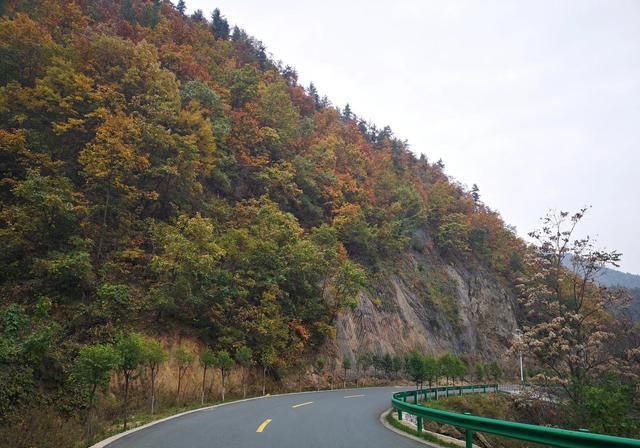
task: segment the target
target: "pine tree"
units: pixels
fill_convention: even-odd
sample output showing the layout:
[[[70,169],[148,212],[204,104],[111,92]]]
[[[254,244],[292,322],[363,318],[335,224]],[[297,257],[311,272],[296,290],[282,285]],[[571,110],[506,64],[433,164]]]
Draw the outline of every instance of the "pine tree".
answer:
[[[238,26],[234,26],[233,29],[231,37],[231,40],[234,42],[238,42],[242,39],[242,35],[243,33]]]
[[[151,27],[154,28],[157,26],[160,21],[161,4],[160,0],[153,0],[152,4],[151,15]]]
[[[136,14],[133,5],[133,0],[123,0],[121,7],[121,14],[122,18],[134,26],[137,22]]]
[[[229,25],[227,21],[221,14],[220,10],[217,8],[213,10],[212,16],[211,31],[217,39],[228,40],[230,31]]]
[[[343,111],[342,116],[343,120],[348,121],[350,121],[351,120],[353,115],[350,107],[349,103],[347,103]]]
[[[318,107],[320,100],[317,89],[316,88],[312,81],[307,89],[307,94],[311,97],[314,103],[314,107],[318,110]]]
[[[176,10],[181,14],[184,15],[184,14],[186,10],[186,5],[184,0],[179,0],[176,6]]]
[[[202,10],[200,9],[198,9],[194,11],[195,12],[191,15],[191,19],[195,22],[205,23],[206,21]]]
[[[479,187],[474,183],[472,187],[471,194],[472,197],[475,205],[477,206],[479,203],[480,198],[479,191]]]

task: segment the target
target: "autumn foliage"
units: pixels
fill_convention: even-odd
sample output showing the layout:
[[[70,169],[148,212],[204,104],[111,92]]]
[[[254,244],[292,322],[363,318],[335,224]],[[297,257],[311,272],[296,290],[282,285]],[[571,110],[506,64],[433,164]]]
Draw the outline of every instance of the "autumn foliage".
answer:
[[[12,385],[0,397],[0,421],[9,423],[38,398],[62,393],[55,410],[72,414],[84,405],[74,400],[68,366],[86,343],[112,343],[123,329],[188,334],[219,350],[252,349],[257,362],[271,372],[318,347],[334,335],[332,324],[337,313],[356,305],[359,290],[367,287],[368,273],[395,260],[408,250],[436,250],[443,256],[484,264],[509,280],[516,277],[524,245],[498,215],[443,172],[443,165],[417,156],[387,127],[379,129],[347,110],[338,110],[312,86],[300,87],[294,69],[269,59],[263,44],[217,15],[211,23],[198,12],[189,17],[169,2],[133,0],[4,1],[0,29],[0,328],[13,341],[0,347],[3,375]],[[436,248],[412,246],[411,241],[419,230]],[[28,342],[35,338],[41,343],[34,353]]]

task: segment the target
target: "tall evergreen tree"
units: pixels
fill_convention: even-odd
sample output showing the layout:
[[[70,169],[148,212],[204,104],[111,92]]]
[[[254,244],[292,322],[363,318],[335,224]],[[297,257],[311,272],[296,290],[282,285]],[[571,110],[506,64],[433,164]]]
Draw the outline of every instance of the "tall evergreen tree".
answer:
[[[196,9],[191,16],[191,18],[194,22],[205,23],[206,23],[206,19],[205,19],[203,11],[200,9]]]
[[[123,0],[121,7],[121,14],[122,18],[131,24],[135,25],[137,22],[136,14],[133,5],[133,0]]]
[[[319,94],[318,93],[317,89],[313,83],[312,81],[307,88],[307,93],[312,99],[314,103],[314,107],[318,110],[318,106],[320,102]]]
[[[472,197],[475,205],[477,206],[479,204],[480,196],[479,191],[479,187],[474,183],[472,187],[471,194]]]
[[[239,42],[242,38],[242,33],[241,29],[237,26],[234,26],[233,29],[231,37],[231,40],[234,42]]]
[[[349,103],[347,103],[344,108],[342,115],[343,120],[348,121],[349,121],[352,119],[353,115]]]
[[[212,16],[211,29],[215,37],[219,39],[225,40],[229,39],[230,28],[227,20],[221,14],[220,10],[217,8],[213,10]]]
[[[184,0],[180,0],[177,2],[176,9],[179,13],[180,12],[183,16],[186,10],[186,5]]]

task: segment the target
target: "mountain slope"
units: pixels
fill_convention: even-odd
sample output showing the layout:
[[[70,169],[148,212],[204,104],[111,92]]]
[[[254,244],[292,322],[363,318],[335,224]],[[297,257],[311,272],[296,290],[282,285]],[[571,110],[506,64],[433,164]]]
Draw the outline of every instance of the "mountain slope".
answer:
[[[521,268],[523,244],[492,210],[444,173],[444,165],[410,153],[406,142],[356,116],[349,108],[336,109],[312,87],[298,86],[295,70],[270,60],[263,44],[217,15],[211,23],[198,12],[189,17],[168,1],[88,0],[73,2],[4,1],[0,29],[0,316],[2,336],[0,410],[4,422],[29,422],[27,411],[35,401],[49,403],[56,415],[80,415],[86,393],[72,373],[80,349],[88,344],[112,342],[122,333],[134,330],[164,340],[190,340],[216,350],[253,349],[253,361],[278,379],[298,360],[323,351],[335,358],[372,349],[403,353],[416,345],[490,358],[506,349],[515,324],[512,283]]]

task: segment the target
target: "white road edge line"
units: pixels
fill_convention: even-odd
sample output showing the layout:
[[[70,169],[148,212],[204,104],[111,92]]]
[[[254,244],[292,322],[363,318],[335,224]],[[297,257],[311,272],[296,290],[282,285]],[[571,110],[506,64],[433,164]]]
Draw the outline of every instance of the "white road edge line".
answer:
[[[291,406],[294,409],[311,404],[314,402],[312,401],[308,401],[310,402],[306,402],[298,404]]]
[[[351,395],[342,397],[345,399],[352,398],[354,398],[363,397],[367,395],[363,394],[359,394],[357,395]]]

